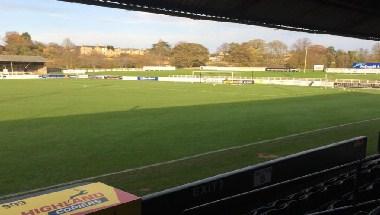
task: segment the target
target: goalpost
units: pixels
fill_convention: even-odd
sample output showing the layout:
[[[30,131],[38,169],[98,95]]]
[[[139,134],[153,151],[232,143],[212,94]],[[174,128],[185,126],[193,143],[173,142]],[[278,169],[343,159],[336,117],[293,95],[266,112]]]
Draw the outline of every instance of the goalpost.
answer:
[[[226,81],[233,81],[234,79],[234,72],[232,71],[193,71],[192,74],[193,77],[196,77],[198,73],[199,77],[199,82],[201,83],[205,82],[206,83],[223,83]],[[222,74],[227,74],[227,76],[218,76],[219,74],[224,75]],[[207,74],[211,75],[212,76],[207,76]]]
[[[192,77],[199,80],[199,83],[203,83],[222,84],[241,85],[244,84],[254,84],[253,76],[252,72],[252,77],[248,78],[248,77],[235,77],[236,71],[202,71],[197,70],[199,71],[193,71],[192,73]]]

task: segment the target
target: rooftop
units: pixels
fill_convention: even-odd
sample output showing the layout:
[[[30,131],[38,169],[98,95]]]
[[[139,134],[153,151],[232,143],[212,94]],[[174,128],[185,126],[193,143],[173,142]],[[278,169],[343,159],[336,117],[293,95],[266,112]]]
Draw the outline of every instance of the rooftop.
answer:
[[[34,63],[46,63],[47,61],[46,59],[40,56],[32,56],[14,55],[0,55],[0,62],[17,62]]]

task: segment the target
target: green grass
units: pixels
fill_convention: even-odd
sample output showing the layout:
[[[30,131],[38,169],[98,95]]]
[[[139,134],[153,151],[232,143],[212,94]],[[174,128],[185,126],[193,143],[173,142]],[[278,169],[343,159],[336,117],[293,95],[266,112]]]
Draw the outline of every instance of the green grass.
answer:
[[[325,79],[327,74],[324,72],[319,72],[307,71],[306,73],[300,72],[234,72],[234,75],[238,77],[240,76],[243,77],[276,77],[297,78],[320,78]],[[113,72],[87,73],[90,75],[104,75],[125,76],[140,76],[161,77],[165,77],[175,75],[192,75],[194,70],[186,69],[181,69],[174,71],[150,71],[128,72],[117,71]],[[329,73],[326,77],[330,80],[343,79],[349,79],[372,80],[380,80],[380,74],[370,74],[366,75],[360,74],[357,75],[353,74],[335,74]],[[216,75],[229,76],[225,73],[209,73],[209,76]]]
[[[0,164],[0,195],[32,189],[78,179],[170,160],[232,146],[236,146],[304,131],[345,123],[380,117],[380,91],[347,91],[331,89],[255,85],[236,86],[147,82],[136,82],[113,80],[8,80],[0,82]],[[375,152],[376,133],[380,127],[380,120],[374,122],[345,127],[312,135],[225,152],[173,164],[106,178],[99,179],[138,194],[148,193],[266,160],[260,157],[260,153],[282,156],[358,135],[370,135],[369,153]]]

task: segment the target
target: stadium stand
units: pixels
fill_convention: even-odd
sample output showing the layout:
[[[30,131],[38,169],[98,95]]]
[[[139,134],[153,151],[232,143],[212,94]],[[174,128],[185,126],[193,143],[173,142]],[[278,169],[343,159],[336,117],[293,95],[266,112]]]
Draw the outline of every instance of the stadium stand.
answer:
[[[236,214],[247,215],[270,214],[324,214],[328,215],[345,214],[380,214],[380,154],[366,157],[367,137],[360,137],[333,144],[257,165],[171,189],[144,197],[142,210],[144,215],[155,214],[159,211],[165,211],[165,214],[184,214],[188,215],[199,214]]]

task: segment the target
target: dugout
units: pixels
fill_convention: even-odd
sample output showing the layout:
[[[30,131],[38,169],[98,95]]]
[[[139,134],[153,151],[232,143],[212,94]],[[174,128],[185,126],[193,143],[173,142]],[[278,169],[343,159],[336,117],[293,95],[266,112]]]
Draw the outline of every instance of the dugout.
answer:
[[[30,74],[39,75],[47,74],[47,65],[46,67],[47,60],[44,58],[40,56],[32,56],[10,55],[0,55],[0,70],[3,74],[4,75],[10,74],[11,75]]]

